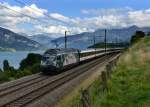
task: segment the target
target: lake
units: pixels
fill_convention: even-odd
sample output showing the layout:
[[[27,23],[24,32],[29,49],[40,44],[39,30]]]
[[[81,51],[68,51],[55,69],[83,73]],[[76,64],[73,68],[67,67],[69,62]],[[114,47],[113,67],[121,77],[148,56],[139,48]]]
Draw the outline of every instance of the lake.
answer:
[[[6,58],[9,62],[10,66],[14,66],[12,67],[17,68],[19,67],[19,62],[20,64],[21,60],[27,57],[28,53],[37,53],[41,54],[44,52],[40,51],[36,51],[30,52],[22,51],[20,52],[0,52],[0,68],[3,68],[3,62]]]

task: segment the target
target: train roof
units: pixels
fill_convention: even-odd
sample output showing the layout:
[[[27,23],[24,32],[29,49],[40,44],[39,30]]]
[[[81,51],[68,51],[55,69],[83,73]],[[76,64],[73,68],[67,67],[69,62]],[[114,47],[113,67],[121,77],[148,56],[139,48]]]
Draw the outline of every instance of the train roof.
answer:
[[[59,54],[66,53],[75,52],[79,52],[79,50],[78,49],[70,48],[56,48],[52,49],[48,49],[44,54]]]

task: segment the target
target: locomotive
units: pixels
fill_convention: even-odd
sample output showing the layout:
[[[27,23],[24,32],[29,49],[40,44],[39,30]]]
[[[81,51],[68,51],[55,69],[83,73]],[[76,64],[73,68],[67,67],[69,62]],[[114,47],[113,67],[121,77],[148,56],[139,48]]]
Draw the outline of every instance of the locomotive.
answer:
[[[58,72],[57,73],[63,70],[68,68],[69,67],[79,63],[80,61],[80,50],[71,48],[59,48],[61,49],[55,48],[57,49],[48,49],[42,56],[41,64],[41,68],[42,72],[47,74],[48,73],[54,73]]]

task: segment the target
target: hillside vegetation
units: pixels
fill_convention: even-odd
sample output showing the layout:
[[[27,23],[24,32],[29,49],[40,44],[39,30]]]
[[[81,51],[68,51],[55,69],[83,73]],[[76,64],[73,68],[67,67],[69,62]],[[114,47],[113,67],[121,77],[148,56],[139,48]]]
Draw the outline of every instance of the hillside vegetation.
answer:
[[[92,92],[92,107],[150,107],[150,36],[148,36],[144,38],[137,43],[134,44],[119,60],[116,67],[114,68],[114,72],[111,79],[108,83],[109,90],[106,92],[102,94],[98,94],[98,89],[95,87],[98,87],[99,84],[96,85]]]
[[[27,57],[20,62],[20,67],[17,69],[16,69],[12,66],[9,65],[9,61],[8,60],[4,60],[3,63],[3,70],[0,69],[0,83],[2,83],[8,81],[14,80],[25,76],[34,74],[40,72],[40,68],[41,56],[40,54],[29,53]]]
[[[33,40],[31,40],[26,37],[19,34],[13,32],[13,31],[0,27],[0,51],[32,51],[39,50],[44,48],[41,44]]]

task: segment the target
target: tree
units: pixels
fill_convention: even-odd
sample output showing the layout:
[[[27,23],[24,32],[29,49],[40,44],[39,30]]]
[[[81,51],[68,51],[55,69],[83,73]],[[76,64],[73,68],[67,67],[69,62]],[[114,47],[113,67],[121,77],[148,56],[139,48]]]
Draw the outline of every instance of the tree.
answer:
[[[39,54],[29,53],[31,54],[28,54],[27,58],[23,59],[20,64],[20,68],[21,70],[25,69],[30,68],[35,64],[40,64],[42,56]]]
[[[148,31],[147,36],[150,36],[150,32],[149,33]]]
[[[9,71],[9,67],[10,68],[8,60],[4,60],[3,63],[3,70],[5,71]]]
[[[131,41],[132,44],[138,41],[145,36],[145,33],[142,31],[136,31],[134,35],[132,36]]]
[[[0,72],[2,72],[2,69],[0,67]]]

